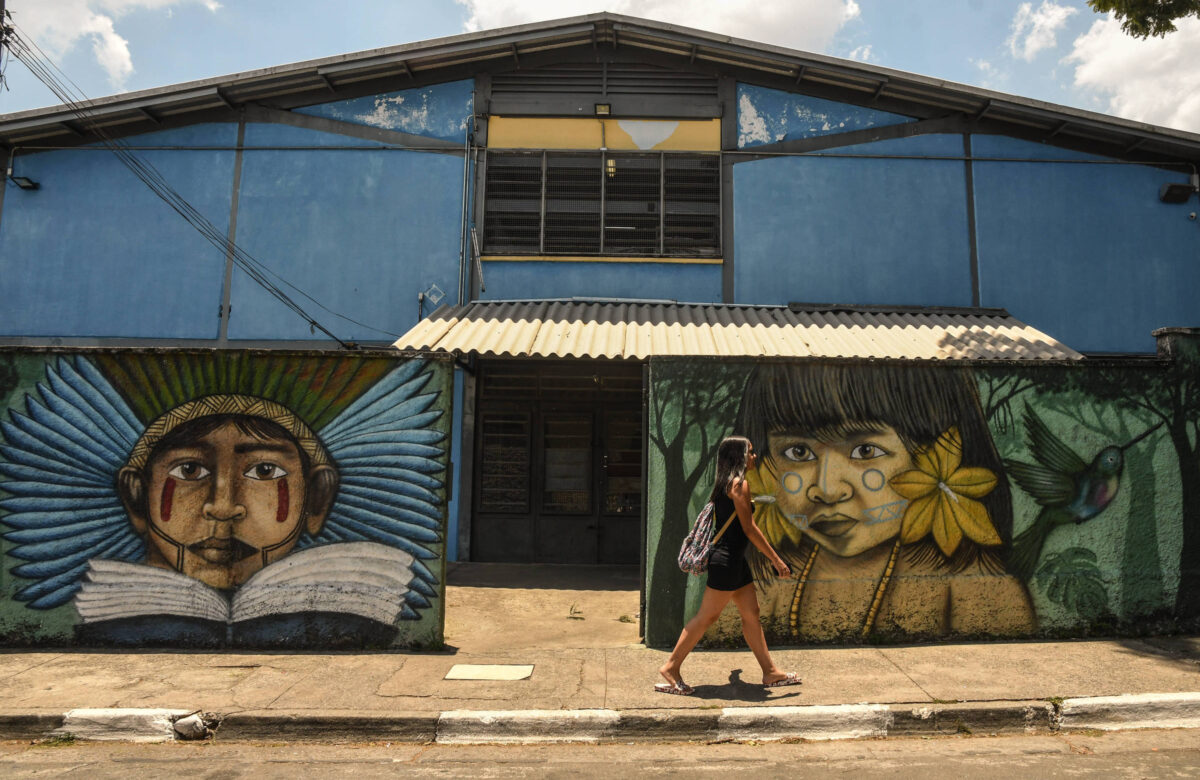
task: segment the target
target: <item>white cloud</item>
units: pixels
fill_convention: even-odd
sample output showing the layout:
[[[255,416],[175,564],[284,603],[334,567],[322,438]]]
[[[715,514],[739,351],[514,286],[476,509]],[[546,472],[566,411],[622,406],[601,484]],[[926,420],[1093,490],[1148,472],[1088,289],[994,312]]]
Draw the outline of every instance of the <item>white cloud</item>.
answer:
[[[468,32],[605,11],[650,19],[772,44],[822,52],[842,26],[860,15],[860,9],[855,0],[703,0],[455,0],[468,9],[470,15],[465,25]]]
[[[1001,89],[1006,83],[1008,79],[1008,74],[988,60],[982,59],[968,58],[968,62],[976,68],[979,72],[979,79],[976,83],[980,86],[990,89]]]
[[[1058,4],[1048,0],[1043,0],[1042,4],[1034,11],[1032,3],[1026,2],[1019,5],[1011,26],[1012,31],[1008,43],[1013,57],[1031,62],[1040,51],[1054,48],[1057,44],[1057,32],[1078,9]]]
[[[1094,22],[1088,31],[1074,41],[1072,51],[1063,61],[1074,65],[1074,87],[1107,100],[1107,112],[1126,118],[1200,133],[1200,91],[1194,89],[1200,78],[1200,19],[1186,18],[1176,22],[1177,31],[1162,38],[1137,39],[1123,33],[1118,22],[1109,17]]]
[[[113,87],[120,89],[135,69],[128,42],[116,30],[116,20],[130,11],[165,9],[189,3],[199,3],[213,13],[222,7],[216,0],[13,0],[7,5],[18,28],[53,59],[59,59],[77,46],[90,43],[96,61],[103,69]]]
[[[849,52],[848,57],[849,59],[863,62],[870,62],[872,58],[872,45],[868,44],[856,48]]]

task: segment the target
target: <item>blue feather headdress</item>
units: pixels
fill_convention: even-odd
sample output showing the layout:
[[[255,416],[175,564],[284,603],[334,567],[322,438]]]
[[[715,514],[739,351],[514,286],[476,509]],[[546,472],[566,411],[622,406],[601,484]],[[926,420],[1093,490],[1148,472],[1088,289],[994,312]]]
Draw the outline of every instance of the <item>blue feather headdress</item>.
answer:
[[[62,357],[47,366],[45,381],[26,397],[24,414],[14,408],[0,426],[0,489],[9,495],[0,499],[10,556],[23,561],[12,569],[13,575],[33,581],[14,595],[33,609],[50,609],[71,601],[91,558],[141,562],[145,556],[145,541],[134,532],[115,488],[117,471],[125,464],[148,423],[173,408],[201,396],[224,392],[264,398],[287,406],[316,433],[341,474],[337,498],[319,535],[301,537],[297,549],[342,541],[372,541],[402,549],[416,558],[403,617],[414,618],[436,598],[438,579],[424,562],[436,559],[443,532],[441,491],[446,439],[437,383],[428,387],[434,372],[425,360],[397,361],[375,358],[254,357],[243,353],[212,353],[163,356],[134,354]]]

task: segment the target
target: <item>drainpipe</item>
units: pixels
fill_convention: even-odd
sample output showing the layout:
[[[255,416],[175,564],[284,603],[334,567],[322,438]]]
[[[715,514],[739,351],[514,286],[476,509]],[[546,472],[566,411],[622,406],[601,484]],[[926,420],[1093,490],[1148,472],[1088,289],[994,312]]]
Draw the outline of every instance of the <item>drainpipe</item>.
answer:
[[[463,296],[464,279],[466,271],[466,246],[468,182],[470,151],[470,127],[464,130],[464,163],[462,179],[462,195],[460,229],[460,263],[457,293],[459,306],[464,303]]]

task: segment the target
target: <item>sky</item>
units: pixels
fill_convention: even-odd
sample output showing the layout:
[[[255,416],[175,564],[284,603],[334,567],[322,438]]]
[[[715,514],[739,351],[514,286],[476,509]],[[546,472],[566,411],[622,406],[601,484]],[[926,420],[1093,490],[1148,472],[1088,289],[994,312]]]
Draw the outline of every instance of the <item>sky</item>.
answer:
[[[1115,19],[1094,13],[1083,0],[572,0],[342,0],[338,3],[284,0],[6,0],[14,22],[90,98],[462,33],[607,10],[871,64],[1192,132],[1200,132],[1200,19],[1186,18],[1168,37],[1140,40],[1124,35]],[[4,89],[0,89],[0,115],[58,103],[17,60],[4,62]]]

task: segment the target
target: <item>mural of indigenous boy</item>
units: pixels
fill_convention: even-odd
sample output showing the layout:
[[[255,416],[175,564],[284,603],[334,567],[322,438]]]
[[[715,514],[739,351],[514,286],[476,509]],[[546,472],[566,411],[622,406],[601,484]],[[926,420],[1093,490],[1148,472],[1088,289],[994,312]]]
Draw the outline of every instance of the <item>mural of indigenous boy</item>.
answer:
[[[426,363],[363,358],[253,357],[245,353],[169,354],[117,353],[60,359],[46,367],[46,382],[1,424],[0,467],[3,518],[17,576],[34,580],[14,596],[36,610],[74,603],[80,640],[98,643],[279,646],[360,646],[389,644],[397,640],[402,620],[417,620],[436,597],[438,580],[422,561],[438,558],[442,535],[441,472],[445,469],[438,382],[424,391],[434,373]]]
[[[763,456],[750,484],[758,499],[755,519],[797,576],[789,581],[760,577],[766,591],[762,607],[769,631],[782,638],[830,641],[882,635],[913,638],[948,635],[1022,635],[1036,625],[1028,591],[1004,568],[1013,532],[1009,489],[982,413],[969,371],[900,364],[759,364],[748,377],[736,430],[749,436]]]
[[[303,531],[314,537],[319,534],[337,492],[338,475],[323,445],[301,420],[279,404],[250,396],[220,395],[200,398],[173,409],[150,425],[135,446],[125,466],[118,473],[117,488],[134,530],[146,539],[146,564],[177,571],[218,589],[232,589],[244,584],[252,575],[291,552]]]

